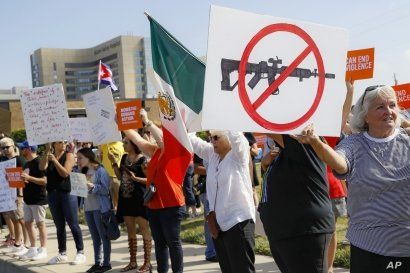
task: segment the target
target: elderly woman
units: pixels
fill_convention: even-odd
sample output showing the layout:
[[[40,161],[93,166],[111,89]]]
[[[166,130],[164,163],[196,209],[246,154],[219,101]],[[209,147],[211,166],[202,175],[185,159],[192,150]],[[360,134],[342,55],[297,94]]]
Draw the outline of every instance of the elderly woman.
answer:
[[[359,132],[346,138],[337,146],[335,151],[321,141],[314,133],[313,126],[307,126],[301,136],[296,137],[301,143],[310,143],[320,157],[333,169],[336,176],[342,179],[346,178],[348,185],[348,211],[350,218],[347,236],[351,244],[351,273],[384,272],[410,272],[410,204],[409,200],[410,186],[410,138],[406,131],[398,127],[401,123],[395,92],[390,86],[375,86],[367,88],[356,104],[353,110],[353,117],[350,124],[353,130]]]
[[[254,248],[255,210],[249,166],[249,144],[243,133],[229,132],[211,131],[211,144],[197,137],[193,134],[189,135],[194,151],[197,155],[208,163],[206,183],[207,195],[209,202],[210,212],[207,217],[214,243],[219,263],[223,273],[244,273],[255,272],[254,262],[255,262]]]

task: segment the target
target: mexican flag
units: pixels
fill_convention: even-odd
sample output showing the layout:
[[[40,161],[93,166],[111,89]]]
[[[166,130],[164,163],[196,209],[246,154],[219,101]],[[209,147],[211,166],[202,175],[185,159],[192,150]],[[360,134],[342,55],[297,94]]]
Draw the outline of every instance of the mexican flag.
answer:
[[[150,21],[151,31],[151,45],[153,66],[156,74],[165,82],[171,86],[181,113],[183,119],[189,132],[194,132],[201,131],[201,116],[203,99],[205,72],[205,64],[187,49],[155,20],[147,15]]]
[[[187,73],[190,67],[185,65],[186,61],[181,58],[181,47],[155,20],[148,16],[151,27],[151,45],[153,64],[153,71],[147,71],[158,93],[158,100],[162,125],[164,148],[164,154],[169,162],[174,164],[167,164],[171,167],[166,172],[171,176],[173,181],[183,181],[188,166],[192,159],[193,149],[187,135],[187,130],[179,106],[177,93],[184,98],[189,100],[193,99],[192,94],[184,94],[190,92],[191,85],[185,85],[182,80],[184,73],[188,78],[192,72]],[[201,99],[201,108],[202,106],[202,97]]]

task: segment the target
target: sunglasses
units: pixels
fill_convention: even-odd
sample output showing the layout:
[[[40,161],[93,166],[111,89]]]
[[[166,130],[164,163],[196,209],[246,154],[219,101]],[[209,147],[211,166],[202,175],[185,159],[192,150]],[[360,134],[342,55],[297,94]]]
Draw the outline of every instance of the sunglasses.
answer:
[[[0,150],[6,150],[10,148],[11,147],[13,146],[2,146],[4,147],[0,147]]]
[[[69,142],[67,141],[60,141],[55,143],[62,144],[67,144]]]
[[[365,97],[367,93],[375,90],[379,88],[379,87],[383,87],[385,85],[374,85],[376,86],[371,86],[366,88],[363,95],[361,102],[361,106],[363,106],[364,100]]]
[[[213,135],[212,137],[211,135],[211,140],[216,141],[218,141],[221,137],[217,135]]]

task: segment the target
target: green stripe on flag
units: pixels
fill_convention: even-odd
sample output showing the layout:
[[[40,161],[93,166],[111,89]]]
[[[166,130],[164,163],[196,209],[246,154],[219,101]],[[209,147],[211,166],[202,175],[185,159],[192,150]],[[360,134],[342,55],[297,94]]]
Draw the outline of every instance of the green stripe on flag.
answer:
[[[199,114],[202,109],[203,96],[205,72],[205,64],[201,61],[168,32],[157,22],[149,16],[151,29],[151,41],[152,59],[154,71],[166,82],[172,86],[176,97],[196,113]]]

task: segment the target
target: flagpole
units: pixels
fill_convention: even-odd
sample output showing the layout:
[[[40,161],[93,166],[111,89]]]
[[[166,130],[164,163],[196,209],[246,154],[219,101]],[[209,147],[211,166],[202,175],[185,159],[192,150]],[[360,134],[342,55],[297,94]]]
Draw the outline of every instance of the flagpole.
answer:
[[[97,74],[98,72],[97,77],[97,90],[99,90],[100,82],[100,75],[101,63],[101,59],[99,62],[98,70]]]

